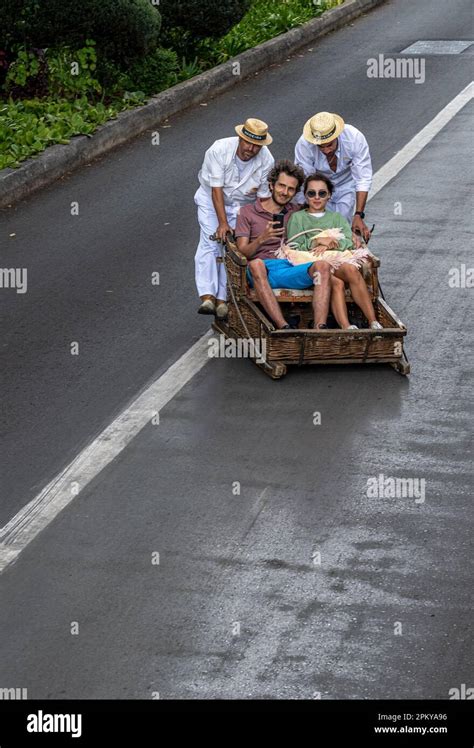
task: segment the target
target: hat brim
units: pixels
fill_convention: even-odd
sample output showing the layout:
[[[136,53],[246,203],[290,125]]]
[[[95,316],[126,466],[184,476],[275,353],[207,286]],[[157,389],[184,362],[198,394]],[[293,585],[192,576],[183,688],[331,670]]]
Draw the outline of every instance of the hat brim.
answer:
[[[242,130],[245,125],[242,124],[235,127],[236,133],[242,138],[248,142],[253,144],[263,146],[269,145],[273,142],[273,138],[267,132],[266,138],[260,141],[254,140],[243,134]]]
[[[317,145],[321,145],[326,144],[331,142],[338,137],[345,127],[345,123],[343,119],[339,115],[335,114],[334,115],[336,126],[334,134],[329,138],[325,138],[323,139],[315,137],[312,132],[310,124],[312,117],[305,123],[303,130],[303,135],[306,140],[311,143]]]

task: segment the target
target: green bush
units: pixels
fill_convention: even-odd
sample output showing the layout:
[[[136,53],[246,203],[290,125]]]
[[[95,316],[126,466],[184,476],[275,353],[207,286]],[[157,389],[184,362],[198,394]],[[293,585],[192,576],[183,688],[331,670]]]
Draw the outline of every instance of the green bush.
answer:
[[[178,27],[188,33],[190,38],[197,39],[208,37],[216,38],[222,36],[234,25],[240,21],[250,5],[250,0],[227,0],[223,2],[219,0],[179,0],[175,2],[171,0],[166,0],[159,6],[163,19],[163,28],[167,32],[174,28]]]
[[[324,0],[319,4],[313,4],[307,0],[254,0],[248,12],[240,22],[232,27],[230,31],[216,42],[211,39],[203,39],[197,49],[198,56],[204,64],[209,63],[213,65],[227,60],[242,52],[308,21],[324,12],[328,8],[341,4],[342,0]]]
[[[18,16],[22,11],[22,3],[18,0],[1,0],[0,5],[0,50],[4,51],[9,50],[14,43],[20,41],[17,31]]]
[[[109,89],[106,95],[95,76],[96,62],[94,41],[88,40],[88,45],[78,50],[63,47],[47,50],[45,55],[38,56],[27,50],[19,50],[16,60],[9,68],[5,89],[10,98],[0,105],[0,169],[19,166],[22,160],[35,155],[54,143],[67,143],[73,135],[91,135],[97,127],[116,115],[120,111],[143,103],[147,95],[156,93],[178,82],[179,66],[177,56],[173,51],[158,49],[147,57],[130,65],[126,73],[111,65],[109,75],[114,78],[114,86]],[[11,97],[12,91],[31,90],[44,62],[46,65],[48,98],[29,97],[23,100],[15,100]],[[77,65],[77,75],[71,74],[71,64]],[[106,97],[109,102],[97,101],[98,96]]]
[[[35,78],[38,74],[40,69],[40,62],[38,56],[32,52],[25,50],[19,50],[17,58],[9,67],[6,77],[6,81],[5,85],[7,90],[13,86],[25,87],[27,83],[31,78]]]
[[[177,56],[174,51],[160,48],[141,59],[137,59],[129,65],[126,71],[122,71],[118,66],[107,60],[103,71],[108,77],[107,92],[97,78],[97,60],[94,41],[87,39],[87,46],[77,50],[64,47],[42,51],[19,50],[16,58],[9,68],[4,87],[5,94],[15,99],[22,98],[54,97],[71,99],[85,96],[92,101],[102,94],[108,97],[123,97],[124,93],[141,92],[139,99],[152,95],[172,86],[178,82],[182,73],[194,73],[199,72],[194,63],[185,64],[181,72]],[[37,78],[41,73],[41,94],[37,93],[38,89]]]
[[[23,49],[19,50],[16,58],[9,67],[4,86],[5,93],[15,99],[22,98],[36,98],[40,96],[52,96],[73,98],[79,96],[86,96],[93,98],[102,91],[99,81],[93,76],[96,66],[95,44],[93,40],[87,40],[87,46],[77,50],[72,50],[66,46],[56,49],[38,50],[34,51]]]
[[[153,95],[177,83],[179,67],[177,55],[174,51],[160,48],[157,48],[155,52],[133,62],[127,69],[118,79],[116,89],[122,89],[129,92],[140,91],[147,95]]]
[[[10,49],[16,45],[40,48],[63,45],[74,47],[84,46],[85,40],[89,38],[95,39],[99,53],[122,64],[156,49],[161,25],[161,16],[156,7],[148,0],[1,0],[0,9],[0,29],[3,29],[3,41],[0,37],[0,48]]]
[[[103,91],[95,75],[97,64],[97,60],[94,40],[86,40],[87,46],[77,50],[72,50],[66,46],[58,49],[47,50],[46,57],[48,67],[49,93],[57,97],[73,98],[77,96],[86,96],[92,98]]]

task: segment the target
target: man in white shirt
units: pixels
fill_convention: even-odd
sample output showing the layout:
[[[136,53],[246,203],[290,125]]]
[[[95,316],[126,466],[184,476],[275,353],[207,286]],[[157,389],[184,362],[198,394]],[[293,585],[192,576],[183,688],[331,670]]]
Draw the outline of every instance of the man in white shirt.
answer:
[[[237,136],[217,140],[206,152],[199,176],[200,185],[194,197],[198,210],[198,219],[200,227],[200,239],[195,258],[195,277],[197,289],[202,302],[197,312],[203,314],[214,314],[221,319],[227,317],[227,281],[224,263],[216,261],[221,255],[220,245],[208,238],[214,234],[224,240],[228,231],[233,231],[240,207],[261,197],[269,197],[268,175],[274,164],[274,160],[267,146],[273,142],[266,123],[257,119],[247,119],[244,125],[235,126]]]
[[[364,209],[372,182],[372,167],[369,149],[365,136],[356,127],[344,123],[343,118],[334,113],[320,112],[306,122],[303,132],[295,147],[295,163],[303,168],[306,177],[316,172],[320,173],[329,178],[334,186],[334,191],[326,209],[342,214],[351,223],[353,232],[360,232],[366,241],[370,238],[370,231],[364,221],[365,215]],[[304,203],[304,197],[301,192],[295,200],[300,203]]]

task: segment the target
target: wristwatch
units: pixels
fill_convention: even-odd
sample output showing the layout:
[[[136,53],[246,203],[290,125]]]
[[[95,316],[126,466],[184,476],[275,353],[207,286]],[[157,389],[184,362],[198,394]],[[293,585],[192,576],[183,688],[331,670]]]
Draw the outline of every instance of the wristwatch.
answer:
[[[354,215],[359,215],[363,220],[365,217],[365,212],[363,211],[356,211]]]

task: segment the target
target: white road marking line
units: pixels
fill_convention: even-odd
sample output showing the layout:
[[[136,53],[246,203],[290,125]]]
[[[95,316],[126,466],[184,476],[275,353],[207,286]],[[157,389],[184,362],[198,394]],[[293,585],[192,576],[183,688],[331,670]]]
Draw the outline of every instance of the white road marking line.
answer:
[[[474,96],[474,82],[471,82],[450,102],[415,136],[391,159],[374,175],[372,187],[368,199],[372,198],[407,165],[442,129]]]
[[[0,531],[0,573],[11,563],[15,561],[21,552],[75,497],[91,481],[117,456],[146,425],[150,423],[154,413],[159,412],[208,361],[208,340],[212,331],[208,331],[176,362],[141,394],[87,447],[33,499],[12,518]]]
[[[177,361],[139,396],[86,448],[32,500],[13,517],[0,531],[0,573],[10,564],[14,562],[29,543],[52,522],[59,513],[110,463],[151,420],[154,412],[159,412],[208,361],[208,340],[212,332],[208,331]],[[369,197],[373,197],[413,159],[460,110],[474,95],[474,83],[471,83],[458,95],[402,149],[374,175],[373,186]]]

